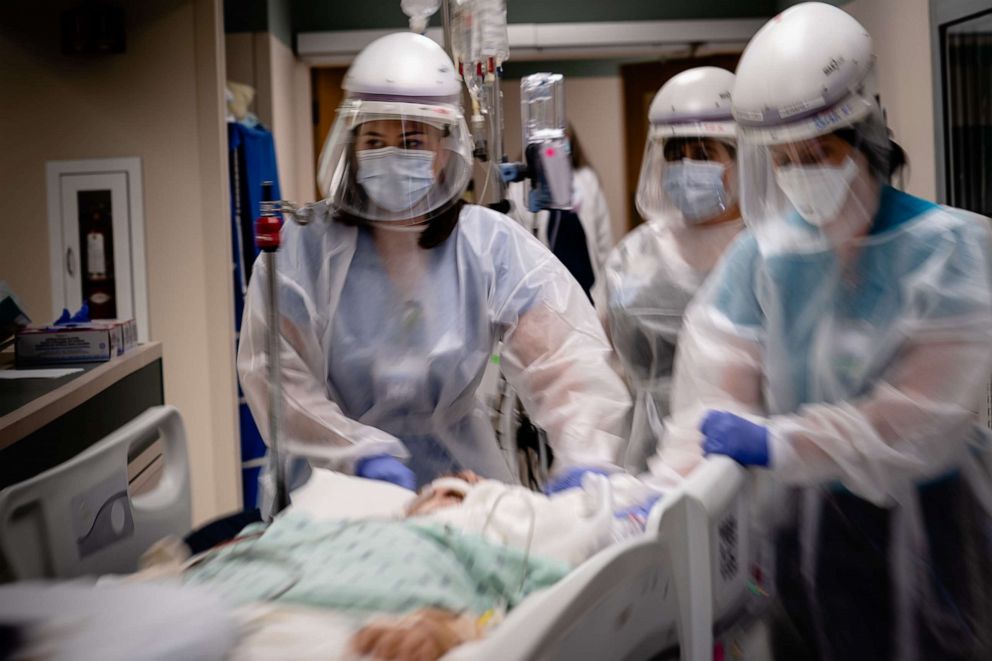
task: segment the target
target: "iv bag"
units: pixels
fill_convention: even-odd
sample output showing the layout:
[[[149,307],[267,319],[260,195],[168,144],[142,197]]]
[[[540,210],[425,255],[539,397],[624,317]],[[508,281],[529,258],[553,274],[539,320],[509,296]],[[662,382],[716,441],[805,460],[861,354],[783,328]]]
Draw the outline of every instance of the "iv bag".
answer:
[[[539,73],[524,77],[521,81],[521,109],[522,143],[530,174],[528,197],[528,207],[533,211],[540,209],[570,209],[572,201],[571,183],[572,179],[570,146],[566,132],[564,93],[564,78],[561,74]]]

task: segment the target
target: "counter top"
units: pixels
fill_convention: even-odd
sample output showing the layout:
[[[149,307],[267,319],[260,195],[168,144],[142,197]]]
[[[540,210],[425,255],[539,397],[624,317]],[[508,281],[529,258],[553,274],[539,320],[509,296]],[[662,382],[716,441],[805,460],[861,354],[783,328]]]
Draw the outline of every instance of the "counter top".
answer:
[[[104,362],[50,367],[80,367],[84,371],[54,379],[32,379],[0,380],[0,451],[48,424],[120,380],[153,362],[162,358],[162,345],[158,341],[140,345],[120,356]],[[0,369],[13,369],[13,353],[0,354]]]

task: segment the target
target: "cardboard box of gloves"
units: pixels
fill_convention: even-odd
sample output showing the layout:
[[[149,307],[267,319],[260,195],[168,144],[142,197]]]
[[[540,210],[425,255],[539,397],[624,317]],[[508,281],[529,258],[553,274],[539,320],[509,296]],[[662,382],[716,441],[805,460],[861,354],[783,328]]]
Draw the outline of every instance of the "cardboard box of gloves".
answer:
[[[122,320],[96,320],[83,323],[29,327],[21,330],[17,333],[15,345],[15,360],[18,368],[42,365],[58,365],[106,361],[127,351],[137,345],[137,329],[134,319]]]

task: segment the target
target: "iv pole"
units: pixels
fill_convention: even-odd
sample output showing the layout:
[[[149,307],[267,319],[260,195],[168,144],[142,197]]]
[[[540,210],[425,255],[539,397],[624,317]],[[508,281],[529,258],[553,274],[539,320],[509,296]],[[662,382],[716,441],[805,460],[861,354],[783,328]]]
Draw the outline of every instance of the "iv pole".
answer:
[[[289,503],[288,490],[286,482],[286,462],[282,454],[280,431],[281,426],[282,390],[280,355],[280,320],[277,263],[276,256],[281,244],[281,233],[282,221],[278,203],[272,200],[272,182],[264,182],[260,214],[255,224],[255,245],[262,253],[263,262],[266,268],[267,310],[267,331],[266,354],[269,382],[269,418],[268,422],[269,442],[268,458],[270,473],[274,483],[273,501],[268,508],[263,508],[270,520],[287,507]]]

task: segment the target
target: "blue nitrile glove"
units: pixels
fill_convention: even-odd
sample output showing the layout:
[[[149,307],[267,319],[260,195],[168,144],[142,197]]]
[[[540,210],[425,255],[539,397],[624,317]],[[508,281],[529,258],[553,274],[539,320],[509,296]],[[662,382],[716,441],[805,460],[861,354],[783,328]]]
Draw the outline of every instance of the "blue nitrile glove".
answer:
[[[389,455],[377,455],[361,459],[356,463],[355,474],[361,477],[388,482],[410,490],[416,490],[416,479],[413,471],[397,458]]]
[[[91,321],[89,312],[88,303],[84,301],[79,310],[74,314],[70,315],[68,309],[64,308],[60,316],[52,325],[56,326],[81,323],[87,323]]]
[[[87,323],[91,321],[89,308],[88,306],[88,302],[84,301],[79,309],[69,320],[70,323]]]
[[[561,475],[555,480],[546,486],[545,492],[548,495],[554,494],[566,490],[580,487],[584,475],[589,473],[607,476],[608,472],[601,468],[585,466],[587,467],[576,467],[568,470]]]
[[[705,455],[720,454],[728,456],[745,466],[755,466],[768,467],[770,463],[769,440],[769,431],[767,427],[753,423],[730,412],[709,410],[699,428],[704,435],[703,450]]]

